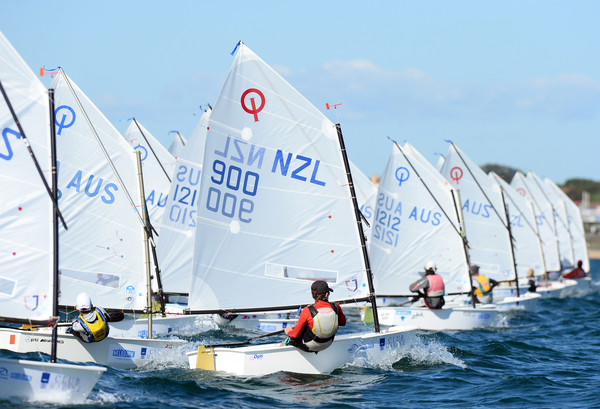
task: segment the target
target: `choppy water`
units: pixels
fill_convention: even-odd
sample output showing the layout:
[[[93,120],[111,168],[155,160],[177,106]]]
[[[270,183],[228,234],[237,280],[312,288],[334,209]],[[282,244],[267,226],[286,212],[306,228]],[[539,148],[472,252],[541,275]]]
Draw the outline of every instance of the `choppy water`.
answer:
[[[492,329],[460,332],[418,335],[408,355],[391,358],[386,362],[361,362],[339,369],[328,375],[306,375],[279,373],[261,377],[243,378],[189,369],[183,351],[174,351],[149,367],[134,371],[110,369],[103,375],[85,404],[76,407],[141,408],[196,408],[200,407],[247,408],[280,408],[318,406],[324,408],[387,408],[392,407],[421,408],[433,405],[446,408],[511,407],[525,408],[534,407],[600,407],[600,292],[594,292],[577,298],[555,299],[540,299],[535,313],[508,315]],[[210,330],[202,335],[188,338],[192,343],[187,350],[209,337],[212,341],[222,337],[232,341],[245,340],[249,334],[234,334]],[[600,260],[591,260],[596,288],[600,288]],[[0,357],[40,359],[30,354],[15,354],[0,350]],[[0,407],[28,407],[21,402],[0,399]],[[30,407],[57,407],[52,405],[31,404]],[[355,328],[359,325],[355,317]]]

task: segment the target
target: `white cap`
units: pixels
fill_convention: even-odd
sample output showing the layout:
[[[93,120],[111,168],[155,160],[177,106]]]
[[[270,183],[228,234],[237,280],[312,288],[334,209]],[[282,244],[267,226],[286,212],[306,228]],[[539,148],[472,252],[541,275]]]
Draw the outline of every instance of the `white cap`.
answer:
[[[430,270],[437,271],[436,263],[435,262],[430,260],[431,261],[428,261],[425,267],[425,269],[426,271],[432,269]]]
[[[92,308],[92,302],[90,296],[86,293],[81,293],[77,296],[76,303],[76,309],[80,311],[90,311]]]

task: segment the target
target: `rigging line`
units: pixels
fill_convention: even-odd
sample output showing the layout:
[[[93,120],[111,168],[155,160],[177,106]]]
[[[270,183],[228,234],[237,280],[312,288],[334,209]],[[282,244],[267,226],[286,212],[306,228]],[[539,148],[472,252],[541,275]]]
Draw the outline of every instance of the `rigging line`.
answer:
[[[171,184],[171,180],[169,176],[163,166],[161,162],[157,156],[150,143],[147,139],[139,124],[135,118],[134,116],[133,120],[135,123],[138,129],[142,135],[144,139],[148,145],[158,163],[165,174],[165,175],[169,181]]]
[[[572,240],[571,234],[569,230],[568,226],[565,225],[565,223],[557,212],[554,211],[554,207],[552,203],[547,197],[545,194],[544,196],[549,203],[550,203],[553,208],[553,212],[557,219],[558,218],[559,219],[563,226],[567,231],[568,232],[571,239]],[[534,177],[533,179],[534,181],[538,186],[542,192],[543,194],[544,190],[538,181],[537,178]]]
[[[148,230],[138,211],[136,206],[131,197],[125,185],[117,171],[104,146],[90,120],[74,90],[71,84],[69,79],[62,68],[60,68],[60,72],[65,80],[70,90],[76,101],[96,139],[108,163],[116,177],[133,209],[138,218],[138,219],[144,230]]]
[[[42,180],[47,192],[51,199],[54,205],[54,207],[60,219],[65,230],[68,230],[66,223],[59,209],[58,204],[46,179],[34,153],[29,143],[24,131],[18,118],[16,114],[1,81],[0,82],[0,90],[2,93],[6,103],[17,126],[29,153],[40,176]]]
[[[451,145],[455,148],[456,151],[463,163],[466,167],[488,202],[494,210],[503,225],[507,230],[509,228],[508,227],[504,222],[494,206],[481,186],[475,176],[472,172],[457,148],[452,141],[450,141]],[[516,240],[511,233],[510,238],[516,242]]]
[[[433,199],[444,214],[454,229],[463,241],[464,245],[470,246],[465,236],[459,231],[438,201],[419,174],[405,154],[404,152],[396,141],[392,139],[388,136],[388,137],[395,145],[403,155],[406,160],[419,179],[423,184],[426,189]]]
[[[523,217],[527,224],[538,237],[542,243],[543,245],[543,242],[538,232],[531,224],[527,218],[516,203],[509,194],[504,195],[509,198],[509,199],[518,211]],[[502,186],[499,181],[497,182],[499,186],[503,187]],[[494,175],[494,180],[496,180],[496,178]]]
[[[182,136],[178,131],[177,134],[179,137],[184,147],[186,143],[185,142]]]
[[[526,188],[530,193],[531,191],[531,197],[534,203],[538,208],[542,217],[546,220],[547,224],[551,229],[553,234],[556,236],[554,229],[545,216],[543,211],[534,196],[532,190],[531,190],[526,182],[526,177],[523,175],[521,179]],[[552,204],[550,203],[552,210],[554,214],[554,210]]]

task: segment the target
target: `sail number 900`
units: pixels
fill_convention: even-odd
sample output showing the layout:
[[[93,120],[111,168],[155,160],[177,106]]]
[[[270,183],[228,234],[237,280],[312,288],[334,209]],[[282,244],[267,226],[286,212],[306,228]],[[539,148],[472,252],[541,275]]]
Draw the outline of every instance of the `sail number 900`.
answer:
[[[241,193],[251,197],[255,196],[257,192],[259,180],[259,174],[249,171],[244,172],[242,169],[236,166],[228,166],[222,161],[216,159],[213,163],[212,169],[214,174],[211,178],[212,183],[226,187],[223,194],[221,189],[214,187],[209,187],[206,205],[207,210],[217,213],[221,213],[224,216],[231,218],[237,217],[241,222],[249,223],[253,220],[248,216],[254,211],[254,202],[243,196],[239,199],[238,197],[239,193],[235,194],[230,192],[239,192],[241,187]]]

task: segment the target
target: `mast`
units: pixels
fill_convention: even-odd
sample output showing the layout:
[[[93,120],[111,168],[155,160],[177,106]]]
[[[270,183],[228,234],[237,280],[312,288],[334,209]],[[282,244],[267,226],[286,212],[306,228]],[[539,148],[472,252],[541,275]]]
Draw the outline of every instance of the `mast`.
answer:
[[[459,220],[459,226],[461,230],[461,234],[466,237],[466,229],[464,225],[464,220],[462,214],[462,207],[460,207],[461,201],[460,197],[460,193],[458,189],[454,189],[450,192],[452,192],[453,201],[458,220]],[[468,248],[468,242],[465,240],[463,240],[463,247],[467,263],[469,279],[469,283],[471,288],[471,302],[474,309],[476,308],[476,303],[475,294],[473,286],[473,280],[471,271],[470,266],[470,258]],[[456,191],[456,198],[454,192]]]
[[[512,239],[512,233],[510,220],[507,205],[504,198],[504,191],[501,185],[500,187],[502,203],[505,211],[505,215],[507,220],[508,232],[511,251],[512,261],[513,259],[513,265],[515,273],[515,278],[517,293],[517,297],[521,296],[520,295],[519,284],[519,279],[517,271],[516,262],[514,254],[514,245]]]
[[[53,294],[52,313],[53,318],[59,316],[58,306],[59,290],[59,235],[58,230],[57,181],[58,176],[57,171],[56,140],[55,114],[54,107],[54,89],[49,89],[48,93],[49,97],[50,125],[52,178],[52,187],[53,209],[52,213],[53,233],[53,281],[52,290]],[[57,326],[53,324],[51,343],[51,358],[49,362],[56,363],[57,353]]]
[[[147,225],[144,229],[144,245],[146,278],[147,280],[147,294],[148,316],[148,333],[147,338],[152,339],[152,295],[150,265],[149,248],[148,250],[149,241]],[[139,187],[141,204],[142,204],[142,217],[145,224],[147,221],[147,211],[145,203],[145,196],[142,172],[141,157],[141,152],[138,150],[135,151],[137,162]]]
[[[377,309],[375,292],[373,283],[373,279],[370,264],[362,223],[361,213],[358,204],[346,151],[340,123],[339,123],[335,125],[336,127],[340,148],[343,159],[352,200],[359,237],[361,242],[361,246],[370,294],[369,296],[369,300],[372,306],[375,330],[378,334],[380,332],[380,328]]]

